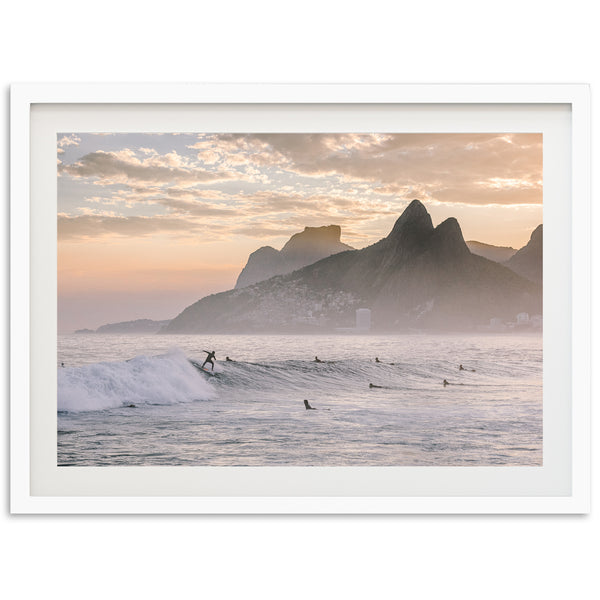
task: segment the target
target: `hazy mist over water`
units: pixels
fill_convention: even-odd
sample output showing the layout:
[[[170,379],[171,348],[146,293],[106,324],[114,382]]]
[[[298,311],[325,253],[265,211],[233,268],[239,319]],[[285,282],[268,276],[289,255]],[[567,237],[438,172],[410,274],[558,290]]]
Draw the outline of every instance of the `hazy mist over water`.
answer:
[[[285,336],[170,336],[78,335],[58,336],[58,465],[305,465],[337,466],[362,465],[542,465],[542,336],[513,334],[509,335]],[[217,358],[214,377],[196,369],[188,359],[203,362],[206,351],[215,349]],[[318,410],[304,410],[304,398]],[[236,362],[224,362],[226,355]]]

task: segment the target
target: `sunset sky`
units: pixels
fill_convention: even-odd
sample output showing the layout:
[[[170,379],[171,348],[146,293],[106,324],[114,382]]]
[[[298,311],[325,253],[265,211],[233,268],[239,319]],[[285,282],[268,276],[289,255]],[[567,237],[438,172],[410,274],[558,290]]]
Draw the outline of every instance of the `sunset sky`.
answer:
[[[459,220],[465,239],[518,248],[526,244],[533,229],[542,222],[542,134],[277,134],[117,133],[113,134],[61,133],[57,139],[58,175],[58,327],[60,333],[138,318],[169,319],[202,296],[232,288],[250,253],[265,244],[280,249],[290,236],[308,226],[341,225],[343,242],[360,249],[386,236],[407,204],[416,197],[425,204],[435,225],[451,215]]]

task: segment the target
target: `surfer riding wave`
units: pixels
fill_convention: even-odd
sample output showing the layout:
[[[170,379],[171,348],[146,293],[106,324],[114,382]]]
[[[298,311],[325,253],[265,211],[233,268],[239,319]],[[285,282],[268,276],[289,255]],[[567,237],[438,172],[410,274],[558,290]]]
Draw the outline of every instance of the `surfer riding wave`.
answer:
[[[203,352],[207,353],[208,356],[202,365],[202,369],[208,363],[210,363],[212,368],[211,370],[214,371],[214,364],[213,360],[217,360],[216,359],[214,350],[210,352],[205,350]]]

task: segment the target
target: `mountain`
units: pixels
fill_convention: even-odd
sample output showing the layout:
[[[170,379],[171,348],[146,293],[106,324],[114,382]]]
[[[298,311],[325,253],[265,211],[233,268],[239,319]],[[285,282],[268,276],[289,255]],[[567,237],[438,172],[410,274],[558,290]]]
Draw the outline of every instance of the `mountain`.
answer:
[[[341,242],[341,228],[335,225],[318,227],[305,227],[304,231],[293,235],[280,251],[270,246],[263,246],[250,255],[246,265],[238,277],[235,289],[239,289],[270,278],[274,276],[288,273],[313,263],[321,259],[340,252],[353,249],[351,247]]]
[[[247,263],[239,275],[235,285],[235,289],[243,288],[276,275],[280,275],[287,272],[285,262],[279,251],[270,246],[264,246],[249,255]]]
[[[100,334],[112,334],[143,333],[156,333],[171,322],[168,320],[160,321],[156,321],[148,319],[138,319],[138,320],[107,324],[104,325],[95,330],[95,333]]]
[[[526,246],[517,251],[509,260],[504,263],[505,265],[518,274],[528,279],[537,283],[542,283],[543,275],[543,226],[541,223],[532,233],[529,241]]]
[[[367,248],[335,254],[289,274],[278,276],[251,286],[205,297],[184,310],[165,329],[165,333],[250,332],[321,332],[354,325],[356,308],[371,308],[373,331],[388,332],[414,327],[425,329],[471,329],[494,318],[513,319],[518,312],[541,313],[541,286],[523,278],[506,267],[470,252],[463,238],[459,223],[452,217],[434,228],[429,214],[421,202],[413,200],[401,215],[388,236]]]
[[[511,258],[517,251],[517,250],[511,247],[496,246],[476,241],[467,241],[466,244],[470,251],[475,254],[496,262],[503,263]]]

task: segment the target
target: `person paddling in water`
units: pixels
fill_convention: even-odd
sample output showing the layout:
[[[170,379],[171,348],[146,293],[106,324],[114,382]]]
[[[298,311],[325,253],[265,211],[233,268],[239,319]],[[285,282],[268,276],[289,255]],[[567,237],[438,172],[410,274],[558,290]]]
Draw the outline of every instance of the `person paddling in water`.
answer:
[[[315,355],[314,362],[315,362],[319,363],[324,362],[322,361],[316,356]]]
[[[214,371],[214,364],[213,360],[216,360],[215,355],[215,351],[207,352],[209,351],[204,350],[204,352],[208,355],[206,359],[202,365],[202,369],[208,363],[210,363],[213,371]]]

